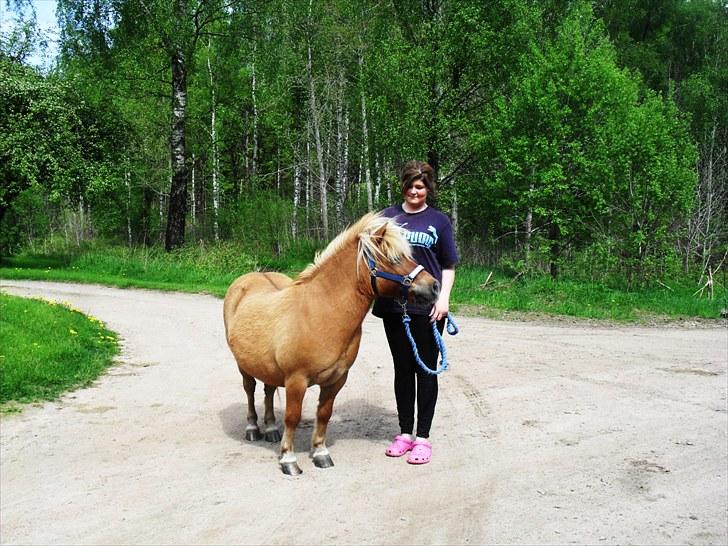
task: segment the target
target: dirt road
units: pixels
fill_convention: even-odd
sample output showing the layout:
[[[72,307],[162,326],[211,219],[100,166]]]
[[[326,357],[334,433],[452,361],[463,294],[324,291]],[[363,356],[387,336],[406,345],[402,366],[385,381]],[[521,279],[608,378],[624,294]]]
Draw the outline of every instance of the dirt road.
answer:
[[[0,288],[14,294],[41,296],[64,301],[107,322],[124,340],[121,361],[91,387],[66,395],[61,401],[34,406],[0,420],[0,543],[11,544],[472,544],[493,543],[544,544],[728,544],[728,415],[727,396],[728,332],[727,327],[647,328],[505,322],[459,317],[461,335],[447,340],[452,369],[441,377],[439,403],[433,427],[434,461],[419,468],[384,456],[384,447],[396,430],[391,367],[385,339],[378,319],[367,317],[360,355],[337,402],[329,431],[329,445],[336,467],[325,470],[315,468],[307,456],[317,388],[309,390],[296,444],[302,476],[283,477],[276,464],[276,445],[245,442],[243,396],[240,378],[223,338],[222,302],[213,297],[49,283],[0,281]]]

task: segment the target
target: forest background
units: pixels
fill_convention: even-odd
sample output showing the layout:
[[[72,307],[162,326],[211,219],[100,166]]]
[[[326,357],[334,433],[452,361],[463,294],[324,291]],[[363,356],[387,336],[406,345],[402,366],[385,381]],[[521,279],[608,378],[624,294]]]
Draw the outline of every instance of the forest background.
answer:
[[[139,253],[162,247],[173,257],[192,248],[201,261],[211,256],[234,274],[263,265],[294,270],[297,257],[310,262],[313,252],[359,215],[399,200],[398,172],[409,158],[430,161],[439,176],[436,205],[452,218],[464,263],[502,271],[510,277],[568,279],[632,289],[681,283],[699,289],[724,284],[728,233],[728,2],[715,0],[501,0],[490,2],[449,0],[57,0],[58,56],[46,69],[32,66],[31,57],[49,46],[29,0],[0,0],[13,19],[0,36],[0,257],[27,254]]]

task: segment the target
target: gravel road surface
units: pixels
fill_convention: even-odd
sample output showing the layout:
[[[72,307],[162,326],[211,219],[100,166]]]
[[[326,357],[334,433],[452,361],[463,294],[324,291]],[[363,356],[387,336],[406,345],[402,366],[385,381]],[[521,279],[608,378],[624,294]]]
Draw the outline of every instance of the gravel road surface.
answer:
[[[446,339],[452,368],[440,378],[440,397],[433,427],[434,456],[430,464],[418,467],[384,456],[384,448],[396,431],[391,362],[380,321],[367,316],[360,354],[335,405],[328,442],[336,467],[316,469],[307,456],[318,388],[309,389],[296,441],[302,476],[282,476],[277,465],[277,445],[245,442],[244,396],[240,377],[224,339],[221,300],[207,296],[43,282],[1,281],[0,288],[13,294],[60,300],[103,320],[122,337],[123,351],[118,363],[90,387],[67,394],[59,401],[35,405],[0,419],[0,543],[5,544],[625,544],[728,544],[728,330],[725,323],[711,327],[621,327],[575,323],[496,321],[459,316],[460,336]],[[277,399],[279,418],[284,392]]]

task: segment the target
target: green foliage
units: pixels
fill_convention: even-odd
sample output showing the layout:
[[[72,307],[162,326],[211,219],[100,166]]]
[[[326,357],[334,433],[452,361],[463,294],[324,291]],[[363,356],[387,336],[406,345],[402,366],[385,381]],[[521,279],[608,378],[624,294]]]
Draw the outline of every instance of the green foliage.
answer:
[[[35,186],[20,191],[15,199],[11,202],[5,215],[0,222],[0,249],[4,249],[10,253],[18,251],[24,246],[33,247],[37,241],[46,239],[50,224],[50,217],[46,197],[39,187]]]
[[[0,254],[13,249],[24,239],[29,242],[48,232],[49,222],[46,215],[50,207],[75,206],[101,193],[107,194],[116,189],[117,182],[112,165],[117,155],[105,147],[116,135],[119,125],[103,118],[105,112],[88,108],[70,81],[51,75],[46,77],[33,69],[0,56],[0,157],[4,158],[0,165],[0,240]]]
[[[341,227],[367,210],[367,172],[371,173],[375,208],[397,199],[396,171],[409,158],[427,159],[439,170],[439,207],[456,217],[465,258],[493,264],[508,262],[517,272],[577,272],[570,262],[592,254],[606,280],[617,276],[636,286],[675,267],[716,266],[728,238],[725,206],[728,166],[724,153],[728,135],[728,13],[722,3],[711,0],[577,2],[514,0],[481,3],[465,0],[380,2],[329,0],[319,2],[216,0],[58,0],[62,39],[58,71],[45,76],[2,55],[0,165],[0,211],[5,202],[6,220],[0,219],[0,245],[16,252],[21,243],[38,247],[40,235],[64,233],[78,245],[84,237],[99,236],[133,245],[154,245],[166,233],[171,183],[190,173],[186,237],[192,241],[231,241],[270,264],[284,263],[299,243],[308,250],[313,239],[327,240],[334,232],[323,233],[322,202],[328,201],[329,224]],[[171,58],[180,51],[186,59],[186,163],[170,159]],[[44,203],[41,212],[28,214],[31,203]],[[321,131],[321,146],[317,149],[314,121]]]
[[[640,275],[647,271],[645,257],[658,255],[674,244],[679,234],[673,228],[686,220],[695,186],[694,164],[695,152],[687,131],[686,124],[670,99],[663,99],[652,94],[641,96],[638,79],[616,66],[615,51],[586,6],[572,10],[554,30],[553,37],[536,45],[521,61],[512,97],[494,102],[494,113],[487,113],[484,119],[488,132],[473,137],[476,148],[482,155],[494,158],[494,165],[479,178],[465,183],[460,195],[468,207],[463,213],[465,228],[474,236],[482,226],[482,211],[493,211],[489,230],[499,234],[515,225],[523,233],[529,211],[532,219],[530,246],[545,245],[549,248],[552,274],[568,252],[606,241],[624,258],[617,263],[624,273]]]
[[[292,214],[292,204],[272,192],[261,191],[239,200],[229,214],[223,217],[223,232],[227,232],[236,240],[255,254],[271,255],[278,256],[289,248],[291,244],[290,221]]]
[[[67,390],[87,385],[111,365],[113,357],[119,353],[117,336],[98,320],[59,304],[9,296],[0,291],[0,411],[13,411],[10,401],[23,403],[54,399]]]
[[[56,201],[69,194],[84,170],[79,135],[83,126],[70,98],[70,88],[62,82],[43,77],[32,69],[0,57],[0,155],[3,159],[0,174],[3,183],[0,187],[0,220],[12,202],[22,191],[35,186],[44,186],[49,196]]]

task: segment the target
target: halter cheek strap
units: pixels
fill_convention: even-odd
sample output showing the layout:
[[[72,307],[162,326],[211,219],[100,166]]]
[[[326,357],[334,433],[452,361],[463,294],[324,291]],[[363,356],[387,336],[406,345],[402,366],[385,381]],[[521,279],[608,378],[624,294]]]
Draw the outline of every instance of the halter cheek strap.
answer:
[[[370,273],[370,278],[372,289],[375,295],[379,295],[376,282],[376,278],[381,278],[395,282],[402,286],[401,293],[401,300],[406,301],[409,289],[412,283],[419,273],[420,273],[424,270],[423,266],[418,264],[408,275],[401,275],[378,270],[374,260],[369,254],[366,257]]]

